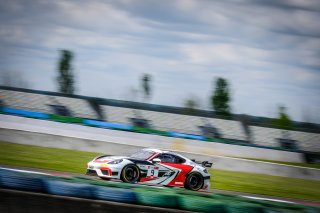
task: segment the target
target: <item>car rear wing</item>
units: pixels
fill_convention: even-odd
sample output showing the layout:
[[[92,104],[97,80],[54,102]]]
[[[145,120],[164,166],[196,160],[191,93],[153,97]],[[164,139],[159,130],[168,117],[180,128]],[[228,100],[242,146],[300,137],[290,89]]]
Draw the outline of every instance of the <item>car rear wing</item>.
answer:
[[[201,161],[197,161],[194,159],[192,159],[192,161],[203,166],[204,167],[211,168],[213,163],[209,163],[208,161],[204,161],[200,162]]]

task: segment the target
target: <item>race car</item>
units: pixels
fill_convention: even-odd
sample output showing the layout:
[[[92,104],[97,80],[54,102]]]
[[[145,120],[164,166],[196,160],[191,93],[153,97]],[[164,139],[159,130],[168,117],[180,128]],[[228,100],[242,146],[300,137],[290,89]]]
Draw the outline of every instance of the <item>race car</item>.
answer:
[[[171,187],[184,187],[187,189],[196,191],[202,189],[206,190],[210,188],[210,175],[205,167],[211,167],[213,164],[206,161],[202,162],[196,162],[171,151],[164,151],[157,149],[146,148],[127,157],[123,156],[108,156],[104,155],[95,158],[87,164],[87,175],[97,176],[103,179],[118,179],[128,183],[137,183],[158,184]]]

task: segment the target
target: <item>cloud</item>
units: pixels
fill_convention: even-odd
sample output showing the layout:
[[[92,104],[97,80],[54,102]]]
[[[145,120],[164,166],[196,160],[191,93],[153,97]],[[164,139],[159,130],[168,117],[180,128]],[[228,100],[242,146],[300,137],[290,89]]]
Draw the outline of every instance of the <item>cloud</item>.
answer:
[[[245,0],[244,2],[248,3],[249,4],[255,4],[263,6],[271,7],[283,10],[300,10],[315,11],[320,12],[320,6],[319,1],[315,0],[307,0],[309,1],[301,0],[270,0],[266,1],[262,0]]]
[[[199,97],[205,108],[209,108],[209,98],[213,89],[213,79],[221,75],[230,81],[233,93],[233,108],[236,113],[245,113],[264,116],[273,116],[270,109],[278,104],[287,105],[294,118],[301,119],[302,104],[310,106],[310,111],[318,112],[320,104],[319,95],[320,61],[320,6],[319,1],[290,0],[230,0],[226,1],[168,0],[159,1],[133,0],[104,1],[100,0],[84,1],[45,1],[35,0],[27,4],[23,0],[0,1],[0,43],[1,47],[0,58],[0,72],[23,72],[33,89],[55,90],[56,65],[58,58],[58,50],[63,48],[72,50],[75,54],[74,69],[78,81],[77,90],[79,94],[120,99],[127,98],[129,88],[139,88],[139,77],[144,73],[153,74],[154,95],[152,101],[157,104],[181,106],[184,98],[191,94]]]

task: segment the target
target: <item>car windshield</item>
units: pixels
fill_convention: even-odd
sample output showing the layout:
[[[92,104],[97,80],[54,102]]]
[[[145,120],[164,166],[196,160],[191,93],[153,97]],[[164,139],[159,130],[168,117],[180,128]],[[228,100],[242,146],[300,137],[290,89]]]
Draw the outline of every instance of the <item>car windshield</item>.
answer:
[[[143,160],[145,160],[151,157],[155,152],[147,150],[143,150],[139,151],[129,156],[132,158]]]

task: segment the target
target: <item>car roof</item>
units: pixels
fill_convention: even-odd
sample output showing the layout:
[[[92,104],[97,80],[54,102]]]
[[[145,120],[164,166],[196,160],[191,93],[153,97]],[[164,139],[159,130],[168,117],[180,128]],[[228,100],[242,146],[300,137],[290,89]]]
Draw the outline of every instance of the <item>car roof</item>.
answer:
[[[177,153],[170,151],[166,151],[154,148],[145,148],[142,150],[151,151],[157,153],[161,154],[159,153],[165,153],[172,154],[176,155],[185,159],[187,159],[187,158]]]
[[[151,151],[157,153],[163,153],[165,152],[159,149],[151,148],[144,148],[143,150],[147,151]]]

